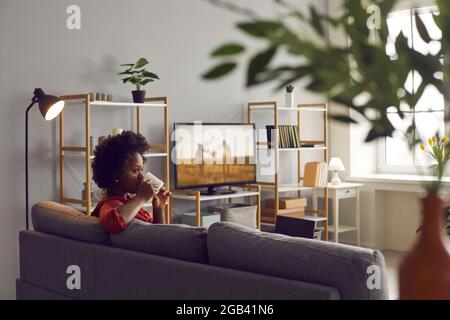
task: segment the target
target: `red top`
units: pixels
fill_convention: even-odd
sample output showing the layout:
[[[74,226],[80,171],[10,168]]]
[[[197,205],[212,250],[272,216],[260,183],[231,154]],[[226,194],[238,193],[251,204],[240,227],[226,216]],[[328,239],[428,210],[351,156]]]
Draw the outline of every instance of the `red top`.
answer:
[[[103,228],[107,231],[114,234],[119,233],[127,229],[127,224],[121,215],[117,213],[117,208],[121,206],[134,198],[128,195],[123,196],[107,197],[103,198],[97,205],[91,215],[99,218],[99,221]],[[145,209],[141,208],[137,214],[134,219],[137,219],[146,222],[151,223],[153,219],[153,214]]]

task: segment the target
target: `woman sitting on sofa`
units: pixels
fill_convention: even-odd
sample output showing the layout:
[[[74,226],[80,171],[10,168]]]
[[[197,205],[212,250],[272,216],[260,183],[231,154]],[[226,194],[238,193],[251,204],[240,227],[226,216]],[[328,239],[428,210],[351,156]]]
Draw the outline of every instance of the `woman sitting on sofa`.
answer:
[[[118,135],[110,136],[95,148],[93,164],[93,178],[98,186],[106,191],[104,198],[100,201],[92,213],[93,216],[99,217],[100,223],[107,232],[118,233],[124,231],[132,220],[136,219],[150,223],[164,223],[163,209],[167,205],[170,194],[163,187],[156,195],[149,181],[144,181],[143,171],[145,159],[142,155],[148,150],[149,146],[144,136],[130,131],[125,131]],[[144,204],[152,199],[153,213],[143,209]]]

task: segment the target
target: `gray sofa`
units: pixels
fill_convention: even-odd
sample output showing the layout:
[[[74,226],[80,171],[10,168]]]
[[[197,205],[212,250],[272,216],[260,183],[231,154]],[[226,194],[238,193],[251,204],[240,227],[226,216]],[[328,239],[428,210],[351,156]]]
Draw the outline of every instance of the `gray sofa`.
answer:
[[[381,252],[351,246],[261,232],[231,223],[221,222],[213,224],[209,229],[179,225],[152,225],[137,221],[130,224],[125,232],[115,235],[104,232],[95,217],[89,217],[71,208],[54,202],[45,201],[32,206],[32,217],[34,231],[20,231],[20,278],[16,280],[17,299],[202,299],[238,300],[269,299],[273,300],[290,299],[387,299],[386,267]],[[381,286],[372,290],[367,287],[368,267],[376,264],[381,272]],[[72,288],[76,274],[70,266],[77,266],[79,288]]]

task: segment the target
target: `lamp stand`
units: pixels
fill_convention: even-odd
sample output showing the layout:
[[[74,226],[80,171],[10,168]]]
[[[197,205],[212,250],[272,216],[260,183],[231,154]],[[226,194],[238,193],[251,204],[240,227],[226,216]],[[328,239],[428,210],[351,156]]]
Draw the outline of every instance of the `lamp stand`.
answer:
[[[29,190],[28,183],[28,113],[29,111],[32,107],[38,100],[36,96],[36,94],[32,99],[31,103],[26,110],[25,121],[25,185],[26,209],[25,213],[26,217],[26,230],[29,230],[29,213],[28,215],[29,207],[29,196],[28,188]]]
[[[338,171],[334,170],[336,171],[333,171],[333,177],[331,181],[331,184],[334,185],[338,185],[342,183],[339,177]]]

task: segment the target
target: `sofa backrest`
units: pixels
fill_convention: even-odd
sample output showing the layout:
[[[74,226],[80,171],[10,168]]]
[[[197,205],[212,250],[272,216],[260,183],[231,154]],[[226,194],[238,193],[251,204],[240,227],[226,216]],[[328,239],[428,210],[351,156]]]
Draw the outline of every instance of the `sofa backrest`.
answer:
[[[109,233],[104,230],[100,224],[98,218],[84,214],[83,213],[68,206],[51,201],[42,201],[33,205],[31,214],[34,230],[45,233],[47,233],[96,244],[111,245]]]
[[[199,263],[208,263],[207,244],[207,232],[205,228],[185,225],[173,225],[151,224],[137,220],[131,221],[126,230],[118,234],[110,234],[103,229],[97,217],[88,216],[72,208],[62,204],[50,201],[42,201],[32,206],[32,220],[35,231],[56,235],[86,242],[105,245],[111,245],[121,248]]]
[[[200,263],[208,263],[207,242],[207,232],[205,228],[199,227],[194,227],[180,224],[174,225],[152,224],[147,223],[137,220],[135,220],[130,223],[125,231],[117,234],[111,234],[111,238],[112,246],[171,258]]]
[[[221,222],[210,226],[208,230],[208,252],[210,264],[217,266],[273,276],[331,286],[337,289],[342,299],[388,299],[387,288],[386,269],[383,255],[378,251],[340,244],[268,233],[253,230],[236,224]],[[372,273],[378,271],[379,282],[369,280]]]

